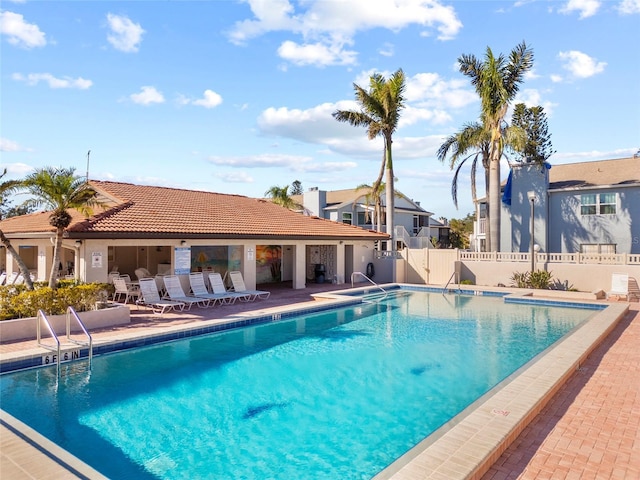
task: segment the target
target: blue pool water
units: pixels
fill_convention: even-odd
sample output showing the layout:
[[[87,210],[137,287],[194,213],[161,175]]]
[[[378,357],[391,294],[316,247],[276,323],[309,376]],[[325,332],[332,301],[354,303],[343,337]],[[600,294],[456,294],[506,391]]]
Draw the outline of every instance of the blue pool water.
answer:
[[[111,478],[214,479],[369,479],[539,353],[594,314],[594,310],[503,303],[503,299],[421,292],[402,292],[380,302],[304,315],[278,322],[162,344],[94,358],[91,375],[79,363],[65,365],[59,382],[52,367],[1,375],[0,382],[2,408]]]

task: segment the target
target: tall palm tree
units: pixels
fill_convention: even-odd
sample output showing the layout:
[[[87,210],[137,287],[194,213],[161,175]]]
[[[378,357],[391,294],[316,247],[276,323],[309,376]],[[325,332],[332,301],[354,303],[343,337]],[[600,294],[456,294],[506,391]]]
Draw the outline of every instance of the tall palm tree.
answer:
[[[57,267],[59,263],[64,231],[71,223],[72,217],[68,210],[75,209],[87,217],[92,215],[92,208],[103,205],[98,201],[96,190],[88,184],[85,177],[74,176],[75,168],[64,168],[44,167],[29,175],[21,182],[23,187],[33,197],[31,201],[35,206],[43,206],[52,211],[49,217],[49,223],[56,228],[56,234],[53,259],[49,280],[49,287],[56,288]]]
[[[290,197],[288,192],[289,188],[288,185],[283,187],[273,186],[266,191],[264,195],[268,198],[274,203],[289,209],[298,209],[302,207]]]
[[[465,75],[471,78],[471,82],[479,96],[481,101],[481,111],[480,120],[489,135],[489,215],[490,235],[487,249],[500,252],[500,162],[508,134],[504,120],[508,107],[515,97],[527,71],[533,67],[533,53],[524,41],[511,51],[508,61],[502,54],[496,57],[488,46],[483,61],[479,60],[473,55],[464,54],[458,59],[459,69]]]
[[[360,111],[338,110],[332,114],[335,119],[358,127],[363,126],[367,128],[368,138],[371,140],[381,135],[384,140],[384,155],[382,166],[385,170],[386,182],[386,217],[387,231],[393,238],[394,230],[394,177],[392,155],[392,136],[398,126],[401,111],[405,106],[404,92],[405,88],[405,75],[400,68],[387,80],[380,74],[375,74],[370,77],[370,83],[368,91],[354,83],[354,87],[356,100],[360,107]],[[378,189],[382,180],[380,176],[378,181],[374,185],[374,190]],[[391,247],[395,251],[395,242],[391,241]]]
[[[16,262],[22,274],[28,290],[33,290],[34,288],[30,273],[25,263],[1,229],[0,230],[0,241],[10,253],[12,257]],[[7,194],[16,190],[19,186],[20,182],[16,180],[10,180],[0,183],[0,200]],[[2,174],[0,174],[0,178],[4,177],[8,171],[5,168]]]

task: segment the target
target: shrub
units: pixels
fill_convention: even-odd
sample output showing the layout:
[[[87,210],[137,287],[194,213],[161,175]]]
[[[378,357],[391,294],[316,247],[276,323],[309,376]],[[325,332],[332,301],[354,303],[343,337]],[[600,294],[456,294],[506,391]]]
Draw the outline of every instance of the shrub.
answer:
[[[32,317],[37,315],[38,310],[43,310],[46,314],[53,315],[65,313],[67,308],[71,305],[78,312],[91,310],[95,308],[96,303],[105,301],[112,287],[112,285],[96,283],[76,285],[74,281],[69,285],[61,284],[58,289],[54,290],[45,285],[40,284],[34,285],[34,291],[27,290],[21,285],[0,287],[0,320],[17,318]]]
[[[469,279],[465,279],[460,282],[461,285],[474,285],[474,283],[473,281]]]
[[[514,272],[511,278],[512,286],[519,288],[549,289],[552,281],[552,273],[542,270],[537,270],[533,272]]]

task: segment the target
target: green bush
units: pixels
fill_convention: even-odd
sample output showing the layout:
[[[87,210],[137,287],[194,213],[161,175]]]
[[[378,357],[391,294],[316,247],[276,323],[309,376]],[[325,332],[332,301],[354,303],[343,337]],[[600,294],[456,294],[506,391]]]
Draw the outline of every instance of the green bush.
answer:
[[[472,280],[466,279],[460,282],[461,285],[474,285],[474,282]]]
[[[512,286],[519,288],[549,289],[552,283],[552,273],[542,270],[537,270],[533,272],[514,272],[511,278]]]
[[[95,308],[96,303],[105,301],[114,287],[107,284],[96,283],[75,285],[75,281],[70,284],[62,282],[55,291],[44,284],[34,284],[34,291],[28,291],[24,285],[0,287],[0,320],[30,317],[36,316],[39,309],[50,315],[64,314],[70,305],[78,312],[91,310]]]

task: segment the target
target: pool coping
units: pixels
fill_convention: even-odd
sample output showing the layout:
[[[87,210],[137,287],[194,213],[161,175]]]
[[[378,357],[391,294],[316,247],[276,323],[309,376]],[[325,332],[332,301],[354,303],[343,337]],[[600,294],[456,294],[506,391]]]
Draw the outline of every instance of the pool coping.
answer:
[[[599,343],[607,336],[629,309],[629,303],[615,304],[591,301],[537,297],[530,291],[472,287],[463,293],[502,297],[509,301],[602,309],[567,337],[523,367],[434,433],[425,439],[375,476],[374,480],[451,479],[479,479],[542,409]],[[342,291],[313,295],[328,301],[277,307],[238,314],[224,319],[204,320],[197,325],[160,327],[156,332],[151,326],[146,334],[131,333],[114,340],[106,340],[98,344],[117,352],[124,344],[131,343],[128,348],[281,320],[293,315],[306,312],[310,313],[361,302],[359,297],[341,295]],[[93,468],[0,409],[0,427],[7,428],[32,445],[40,445],[39,450],[62,466],[66,465],[87,478],[96,478]],[[43,356],[42,348],[37,348],[30,351],[3,355],[2,362]],[[440,292],[442,288],[395,283],[382,286],[395,289],[424,290]],[[350,292],[372,290],[371,286],[350,290]]]

